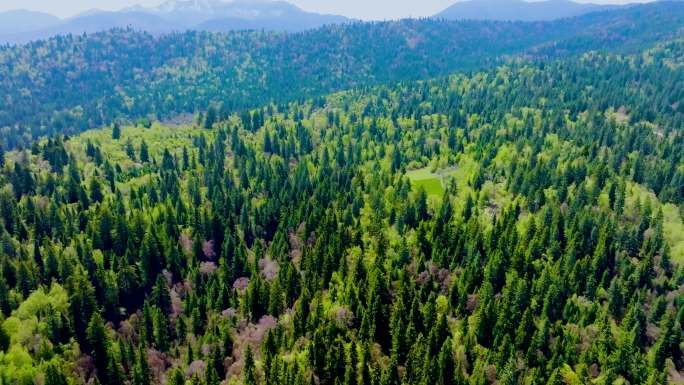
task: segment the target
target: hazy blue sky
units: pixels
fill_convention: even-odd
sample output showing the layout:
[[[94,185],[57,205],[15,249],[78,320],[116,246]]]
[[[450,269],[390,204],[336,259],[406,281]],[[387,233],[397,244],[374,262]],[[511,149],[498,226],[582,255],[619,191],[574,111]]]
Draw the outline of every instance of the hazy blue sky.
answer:
[[[430,16],[458,0],[289,0],[295,4],[306,10],[328,13],[340,14],[351,17],[365,19],[384,19],[408,17]],[[148,6],[158,5],[164,0],[0,0],[0,11],[15,9],[25,9],[48,12],[63,17],[71,16],[80,12],[91,9],[117,10],[121,8],[137,4]],[[634,0],[578,0],[582,2],[613,3],[635,2]]]

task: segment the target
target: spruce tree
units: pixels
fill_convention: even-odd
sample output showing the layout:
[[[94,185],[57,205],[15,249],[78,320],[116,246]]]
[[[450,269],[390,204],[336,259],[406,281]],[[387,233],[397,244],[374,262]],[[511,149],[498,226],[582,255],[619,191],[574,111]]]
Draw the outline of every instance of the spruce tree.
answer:
[[[46,366],[45,372],[45,385],[68,385],[68,382],[61,368],[55,363],[51,363]]]
[[[110,354],[110,341],[106,327],[102,318],[99,314],[95,313],[92,317],[89,323],[86,331],[88,352],[93,359],[95,367],[97,370],[98,377],[103,384],[114,385],[108,380],[117,374],[118,365]]]
[[[119,123],[117,122],[115,122],[112,127],[112,139],[117,140],[121,138],[121,128]]]
[[[257,383],[256,372],[256,368],[253,355],[252,350],[250,345],[248,345],[245,354],[245,361],[243,373],[244,373],[244,385],[256,385]]]

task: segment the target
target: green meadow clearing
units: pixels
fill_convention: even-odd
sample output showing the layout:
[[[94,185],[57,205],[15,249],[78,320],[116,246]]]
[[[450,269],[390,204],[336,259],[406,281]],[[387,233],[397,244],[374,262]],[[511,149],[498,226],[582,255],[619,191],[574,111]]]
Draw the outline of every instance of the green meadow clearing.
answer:
[[[431,171],[426,166],[425,168],[409,171],[406,174],[414,188],[418,189],[422,187],[429,196],[440,196],[444,194],[445,188],[443,184],[443,177]]]

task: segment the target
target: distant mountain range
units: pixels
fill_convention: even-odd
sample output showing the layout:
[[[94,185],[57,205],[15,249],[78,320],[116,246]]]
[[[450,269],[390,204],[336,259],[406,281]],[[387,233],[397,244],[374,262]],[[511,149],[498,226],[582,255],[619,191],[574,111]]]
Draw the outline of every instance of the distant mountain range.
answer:
[[[342,16],[329,15],[307,12],[285,1],[255,0],[237,0],[233,1],[213,0],[168,0],[159,6],[150,8],[139,6],[132,7],[113,12],[109,11],[92,10],[67,19],[62,19],[42,13],[20,10],[0,13],[0,43],[21,43],[57,35],[91,33],[109,29],[130,27],[137,30],[143,30],[154,34],[190,30],[203,30],[217,32],[248,29],[273,31],[294,32],[315,28],[328,24],[346,23],[352,20]]]
[[[487,20],[510,21],[546,21],[576,16],[592,12],[617,8],[620,5],[603,5],[584,3],[578,3],[567,0],[530,1],[516,0],[468,0],[456,3],[439,13],[434,17],[449,20]]]
[[[579,56],[591,51],[630,53],[640,52],[657,42],[684,38],[684,3],[659,2],[551,21],[525,22],[491,21],[448,21],[430,18],[368,23],[357,22],[323,27],[294,34],[275,34],[256,32],[209,33],[198,31],[156,35],[132,30],[115,29],[93,34],[55,38],[0,49],[0,147],[11,148],[29,145],[32,139],[55,134],[71,134],[119,120],[130,122],[144,117],[160,120],[171,119],[201,111],[214,104],[222,115],[272,103],[276,105],[358,87],[442,76],[458,71],[474,71],[522,58],[537,61]],[[675,86],[671,95],[678,95]]]
[[[49,14],[20,10],[0,13],[0,43],[22,43],[58,35],[92,33],[115,28],[131,28],[157,34],[179,31],[192,30],[223,32],[234,30],[259,30],[289,32],[296,32],[320,27],[324,25],[343,23],[353,21],[343,16],[319,14],[305,11],[290,3],[279,0],[168,0],[156,7],[135,6],[116,11],[92,10],[67,19],[60,19]],[[620,7],[615,5],[582,4],[567,0],[528,1],[520,0],[467,0],[458,2],[433,17],[448,20],[483,20],[544,21],[576,16],[596,11]]]

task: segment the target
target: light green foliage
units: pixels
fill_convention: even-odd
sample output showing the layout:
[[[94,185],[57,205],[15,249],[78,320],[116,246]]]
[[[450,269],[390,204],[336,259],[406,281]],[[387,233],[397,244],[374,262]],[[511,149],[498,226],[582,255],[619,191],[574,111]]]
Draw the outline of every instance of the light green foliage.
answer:
[[[424,168],[407,172],[407,176],[411,181],[415,190],[423,188],[429,196],[437,197],[441,197],[445,191],[442,180],[439,175],[432,173],[428,168]]]
[[[91,130],[76,137],[68,144],[69,150],[76,154],[78,160],[83,166],[86,178],[92,176],[96,169],[96,165],[88,160],[85,151],[88,142],[98,145],[112,165],[116,165],[124,171],[117,179],[117,186],[125,194],[134,188],[139,188],[149,183],[154,174],[145,171],[145,164],[140,162],[139,153],[140,144],[144,141],[148,145],[150,159],[161,162],[163,153],[166,148],[179,159],[182,159],[183,148],[191,147],[192,139],[197,137],[201,133],[209,139],[212,135],[211,131],[203,130],[197,127],[184,125],[173,127],[166,126],[155,122],[149,129],[144,129],[128,126],[121,128],[121,140],[111,140],[111,128]],[[133,160],[126,154],[126,147],[128,143],[132,144],[137,156]]]
[[[141,166],[136,162],[127,156],[125,150],[126,143],[130,140],[137,152],[142,141],[152,145],[149,150],[151,158],[161,161],[161,155],[166,147],[173,153],[180,155],[183,147],[191,145],[191,139],[201,133],[205,135],[211,135],[211,131],[204,130],[192,126],[184,125],[171,127],[156,122],[148,129],[142,130],[138,127],[126,126],[122,127],[121,140],[110,140],[112,128],[107,128],[88,131],[74,138],[69,144],[69,149],[79,155],[77,159],[87,164],[84,150],[88,141],[100,146],[102,153],[107,155],[108,160],[124,169]]]
[[[664,222],[663,224],[664,236],[670,248],[671,258],[673,262],[677,263],[680,267],[684,265],[684,223],[680,215],[680,211],[678,207],[672,204],[666,204],[662,206]]]
[[[6,384],[16,383],[24,383],[22,379],[32,379],[38,371],[38,364],[28,350],[48,355],[52,345],[47,336],[48,328],[45,318],[48,311],[53,311],[57,314],[67,315],[69,305],[67,291],[60,285],[54,282],[47,292],[43,287],[35,291],[1,324],[5,331],[9,334],[11,343],[8,351],[4,354],[0,351],[0,376],[14,379]]]
[[[54,282],[47,293],[42,287],[33,292],[4,322],[3,326],[10,335],[12,343],[23,345],[29,343],[36,333],[45,333],[46,324],[42,320],[50,309],[64,315],[68,310],[68,295],[65,289],[60,285]]]
[[[654,211],[662,208],[663,214],[663,235],[670,249],[670,256],[671,260],[680,266],[684,266],[684,224],[680,214],[680,210],[676,205],[669,203],[664,204],[658,200],[654,193],[643,186],[630,183],[629,188],[630,195],[626,198],[626,207],[628,215],[633,219],[639,214],[635,210],[637,204],[642,205],[649,201],[653,206]]]
[[[19,345],[12,345],[9,350],[5,353],[0,352],[0,377],[4,384],[12,385],[17,384],[29,384],[33,383],[33,380],[38,372],[38,368],[36,366],[32,357],[24,347]]]

